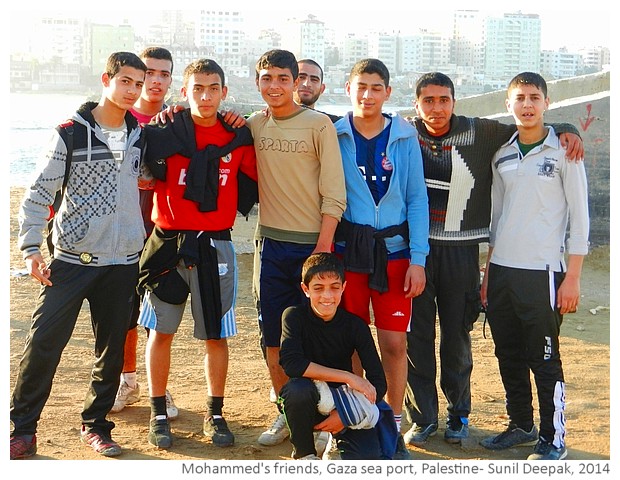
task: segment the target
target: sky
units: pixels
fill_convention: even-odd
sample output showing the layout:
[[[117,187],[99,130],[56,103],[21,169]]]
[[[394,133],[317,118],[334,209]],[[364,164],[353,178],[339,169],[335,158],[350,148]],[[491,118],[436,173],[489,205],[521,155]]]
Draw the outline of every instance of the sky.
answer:
[[[465,10],[483,10],[494,16],[518,12],[539,14],[542,22],[542,48],[552,50],[565,46],[574,51],[583,47],[610,46],[610,27],[613,16],[609,7],[604,5],[602,1],[592,1],[575,6],[569,6],[567,1],[554,0],[536,3],[532,8],[525,8],[528,4],[524,2],[505,3],[501,10],[496,9],[497,2],[477,0],[441,0],[441,10],[432,11],[427,9],[397,7],[395,2],[380,3],[376,1],[356,0],[349,2],[344,1],[322,0],[294,4],[294,8],[278,8],[285,2],[260,2],[245,0],[237,0],[230,6],[243,12],[246,19],[253,19],[247,29],[258,30],[264,27],[276,27],[287,18],[294,17],[304,19],[311,13],[328,25],[342,32],[362,32],[379,28],[404,31],[414,25],[413,32],[420,28],[435,30],[450,29],[452,22],[452,11],[456,9]],[[106,9],[83,11],[84,3],[65,0],[55,11],[66,9],[84,14],[102,23],[119,24],[125,17],[138,28],[156,15],[157,10],[172,8],[173,3],[156,0],[151,1],[142,9],[127,9],[127,1],[110,0],[105,3]],[[264,8],[259,10],[255,8],[258,3]],[[208,9],[214,9],[213,5],[204,5]],[[224,3],[220,3],[222,9],[228,8]],[[71,10],[70,5],[75,3],[75,8]],[[347,10],[343,5],[351,5]],[[536,8],[540,3],[544,8]]]

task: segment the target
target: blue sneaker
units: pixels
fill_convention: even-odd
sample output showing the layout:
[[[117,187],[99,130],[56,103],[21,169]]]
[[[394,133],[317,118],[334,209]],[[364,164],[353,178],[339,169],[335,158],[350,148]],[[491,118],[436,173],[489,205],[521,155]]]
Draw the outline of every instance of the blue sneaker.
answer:
[[[528,456],[527,460],[561,460],[566,457],[568,452],[565,446],[559,447],[555,447],[552,443],[547,441],[541,437],[535,447],[533,453]]]
[[[444,434],[444,438],[447,443],[456,444],[460,444],[464,438],[465,439],[469,437],[469,432],[468,417],[457,417],[449,416],[447,421],[446,428]]]
[[[438,429],[437,423],[425,424],[427,425],[414,423],[410,429],[404,434],[404,441],[405,443],[417,446],[422,446],[427,442],[428,438],[435,435]]]

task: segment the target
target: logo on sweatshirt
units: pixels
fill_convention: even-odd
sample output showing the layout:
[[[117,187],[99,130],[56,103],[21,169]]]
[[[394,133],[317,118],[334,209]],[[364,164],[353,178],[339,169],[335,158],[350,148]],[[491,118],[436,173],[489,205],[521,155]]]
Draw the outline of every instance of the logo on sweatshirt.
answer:
[[[543,163],[539,166],[539,170],[538,175],[542,177],[553,178],[555,177],[556,165],[557,161],[553,158],[545,157]]]

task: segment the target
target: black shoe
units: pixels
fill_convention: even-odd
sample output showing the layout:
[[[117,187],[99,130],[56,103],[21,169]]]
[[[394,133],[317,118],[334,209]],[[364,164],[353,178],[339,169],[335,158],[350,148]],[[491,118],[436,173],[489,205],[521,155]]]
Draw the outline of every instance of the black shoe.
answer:
[[[396,451],[392,459],[395,460],[412,460],[413,458],[406,446],[402,435],[399,435],[397,440]]]
[[[500,434],[488,437],[480,441],[480,445],[491,450],[502,450],[519,446],[531,446],[536,444],[538,440],[538,431],[536,426],[532,426],[529,432],[522,429],[513,424],[509,424],[506,430],[501,433]]]
[[[170,448],[172,446],[173,440],[168,420],[164,419],[158,420],[152,419],[150,423],[150,427],[148,435],[148,439],[149,443],[159,448],[164,449]]]
[[[206,437],[211,439],[214,445],[221,447],[226,447],[234,445],[234,435],[229,429],[225,420],[223,417],[213,418],[215,417],[209,417],[204,419],[203,432]]]

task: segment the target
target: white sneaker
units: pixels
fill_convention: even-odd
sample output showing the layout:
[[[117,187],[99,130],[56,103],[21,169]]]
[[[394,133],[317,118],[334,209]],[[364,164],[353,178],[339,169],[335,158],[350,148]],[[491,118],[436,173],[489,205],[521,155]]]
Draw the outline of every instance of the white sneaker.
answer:
[[[171,393],[167,390],[166,391],[166,407],[168,420],[172,420],[177,418],[179,414],[179,413],[178,409],[174,403]]]
[[[116,396],[114,404],[109,412],[113,413],[117,413],[123,410],[125,406],[133,404],[139,401],[140,397],[140,387],[137,382],[134,388],[130,387],[123,379],[120,384]]]
[[[322,431],[314,432],[314,442],[317,456],[322,457],[328,445],[331,446],[331,441],[332,437],[331,433]]]
[[[290,434],[287,426],[284,414],[279,414],[271,427],[266,431],[261,434],[258,438],[258,443],[265,446],[272,446],[277,445],[281,443],[288,438]]]

